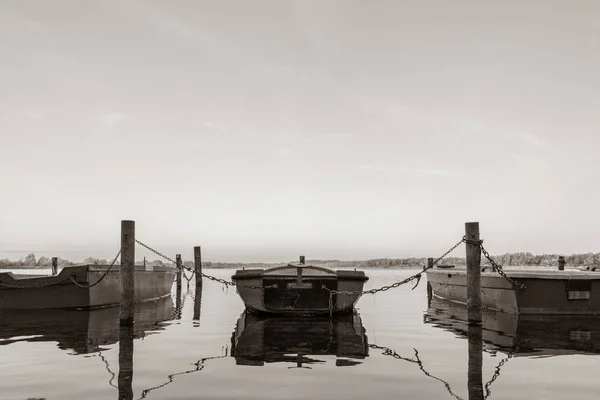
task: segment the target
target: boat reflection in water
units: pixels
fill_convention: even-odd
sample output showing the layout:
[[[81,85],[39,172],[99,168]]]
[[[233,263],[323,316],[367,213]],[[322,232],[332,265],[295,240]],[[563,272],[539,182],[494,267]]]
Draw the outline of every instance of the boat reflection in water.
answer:
[[[113,344],[119,342],[119,306],[110,308],[87,311],[67,310],[0,310],[0,346],[22,341],[31,342],[57,342],[58,347],[63,350],[70,350],[77,354],[86,354],[98,351],[98,347]],[[176,315],[172,297],[168,297],[155,301],[135,304],[133,338],[141,338],[160,331],[166,327],[165,322],[173,319]]]
[[[331,318],[327,316],[299,317],[295,316],[263,316],[252,312],[244,311],[239,318],[231,339],[232,345],[231,356],[236,358],[236,365],[246,365],[261,366],[267,363],[275,363],[279,362],[296,364],[298,368],[311,368],[304,365],[309,364],[325,363],[325,360],[319,360],[313,356],[333,355],[337,357],[335,366],[349,366],[360,364],[362,359],[368,356],[368,340],[360,317],[357,312],[335,315]]]
[[[482,329],[482,339],[486,350],[510,353],[512,357],[525,356],[554,356],[568,354],[600,354],[600,317],[559,315],[520,315],[488,310],[482,310],[483,314]],[[425,315],[425,323],[450,331],[461,337],[468,337],[467,311],[466,306],[433,297]]]

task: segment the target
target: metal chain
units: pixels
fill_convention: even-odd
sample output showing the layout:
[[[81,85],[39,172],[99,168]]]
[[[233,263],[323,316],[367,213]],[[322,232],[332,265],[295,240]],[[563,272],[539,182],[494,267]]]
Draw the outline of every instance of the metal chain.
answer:
[[[189,285],[189,283],[194,276],[195,275],[195,271],[192,271],[190,276],[189,279],[187,275],[183,270],[182,273],[185,279],[186,279],[188,283]]]
[[[390,285],[387,285],[380,288],[367,290],[363,291],[342,291],[332,290],[323,285],[322,284],[322,288],[330,292],[330,296],[334,294],[343,294],[347,295],[362,294],[373,294],[391,289],[396,288],[404,284],[417,280],[417,281],[413,287],[413,291],[417,287],[419,283],[423,273],[434,266],[445,257],[454,250],[462,243],[467,239],[463,236],[461,240],[453,246],[441,256],[434,261],[430,266],[423,266],[420,272],[403,280]]]
[[[501,266],[496,263],[491,257],[487,251],[483,246],[483,242],[481,239],[479,242],[480,249],[485,257],[491,264],[494,270],[503,277],[509,282],[520,288],[521,290],[525,290],[527,286],[523,284],[519,284],[518,282],[511,278],[506,275]]]
[[[135,238],[135,242],[139,244],[152,252],[167,260],[176,265],[177,265],[177,262],[176,261],[161,253],[147,245],[136,239]]]
[[[228,287],[231,286],[243,287],[251,289],[258,289],[265,290],[263,289],[273,288],[277,287],[277,284],[267,286],[257,285],[252,285],[236,284],[235,282],[229,281],[202,273],[201,272],[201,276],[212,281],[220,283]],[[147,245],[136,239],[135,240],[136,242],[144,247],[174,264],[178,266],[178,263],[172,259],[154,249]],[[191,268],[181,265],[181,268],[185,269],[191,272],[195,272]]]
[[[491,379],[484,386],[486,394],[485,393],[484,399],[488,398],[491,394],[491,390],[490,387],[493,382],[499,377],[501,368],[511,357],[512,359],[513,354],[514,353],[510,352],[507,357],[501,360],[497,366],[496,365],[495,371]]]
[[[73,274],[69,275],[69,277],[72,283],[73,283],[77,286],[83,288],[91,288],[95,286],[101,282],[108,274],[111,270],[116,262],[118,258],[121,253],[121,250],[119,250],[109,267],[104,273],[95,283],[88,285],[81,284],[79,283],[74,279],[75,275]]]

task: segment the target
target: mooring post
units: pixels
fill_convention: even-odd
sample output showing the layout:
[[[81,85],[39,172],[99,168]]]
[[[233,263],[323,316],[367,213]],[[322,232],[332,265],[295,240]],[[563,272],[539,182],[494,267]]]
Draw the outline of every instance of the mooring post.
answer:
[[[481,301],[481,254],[479,226],[478,222],[465,223],[466,249],[467,289],[467,304],[468,320],[469,324],[480,324],[482,320]]]
[[[433,295],[433,292],[432,287],[430,282],[428,280],[427,285],[427,301],[428,307],[430,306]],[[434,259],[432,258],[428,258],[427,261],[427,269],[429,269],[433,268],[433,263]]]
[[[565,260],[564,256],[559,256],[558,261],[558,270],[564,270],[565,264]]]
[[[58,271],[58,258],[56,257],[52,257],[52,276],[57,275]]]
[[[120,270],[121,292],[120,315],[120,325],[132,325],[134,321],[134,302],[135,280],[135,221],[122,220],[121,225],[121,259]]]
[[[180,319],[182,314],[182,268],[181,255],[176,253],[176,266],[177,270],[176,281],[176,306],[177,318],[175,319]]]
[[[202,279],[202,267],[201,250],[201,246],[195,246],[194,249],[194,258],[195,284],[196,292],[201,291],[203,282]]]
[[[182,265],[181,256],[180,254],[176,254],[176,265],[177,271],[176,280],[177,290],[178,296],[181,292],[182,280]]]

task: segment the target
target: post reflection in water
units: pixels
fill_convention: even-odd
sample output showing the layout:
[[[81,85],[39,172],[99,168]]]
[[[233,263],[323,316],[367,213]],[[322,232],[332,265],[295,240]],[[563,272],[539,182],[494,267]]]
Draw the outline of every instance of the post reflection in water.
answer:
[[[483,358],[483,350],[482,329],[482,325],[468,325],[468,388],[469,400],[484,400],[483,389],[483,380],[482,376]]]
[[[125,326],[121,325],[119,333],[119,363],[118,386],[119,400],[133,400],[133,394],[132,383],[133,379],[133,364],[134,342],[134,326]]]
[[[182,299],[182,291],[180,286],[177,286],[176,291],[176,306],[175,304],[176,318],[174,319],[180,320],[182,315],[182,306],[183,308]]]
[[[195,292],[194,299],[194,309],[193,314],[194,326],[198,328],[201,314],[202,287],[201,286],[197,287]]]
[[[282,316],[265,316],[245,311],[240,316],[236,324],[236,328],[231,337],[231,356],[235,358],[237,365],[245,365],[262,366],[266,363],[289,363],[294,365],[290,368],[310,368],[310,365],[326,363],[315,356],[333,355],[337,356],[336,367],[358,365],[361,360],[368,356],[368,342],[364,327],[358,313],[349,313],[332,317],[326,316],[304,317]]]

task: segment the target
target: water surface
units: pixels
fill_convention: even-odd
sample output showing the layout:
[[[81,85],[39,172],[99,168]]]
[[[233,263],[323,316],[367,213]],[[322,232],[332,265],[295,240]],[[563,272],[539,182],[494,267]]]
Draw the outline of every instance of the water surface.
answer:
[[[424,278],[415,290],[409,285],[360,298],[357,316],[313,321],[281,320],[251,321],[234,289],[205,279],[201,296],[195,296],[193,279],[188,291],[185,279],[180,311],[174,298],[137,307],[136,326],[131,330],[118,330],[118,309],[83,312],[0,312],[0,398],[5,400],[36,398],[57,399],[258,399],[414,399],[475,399],[478,395],[466,385],[479,375],[482,397],[502,399],[597,399],[599,390],[598,369],[600,362],[600,321],[593,319],[565,319],[550,321],[525,320],[502,314],[486,314],[480,343],[477,333],[471,332],[471,341],[467,340],[468,329],[462,320],[466,311],[459,307],[435,300],[428,306]],[[416,270],[368,270],[367,289],[380,287],[405,278]],[[204,272],[228,280],[233,270],[208,270]]]

